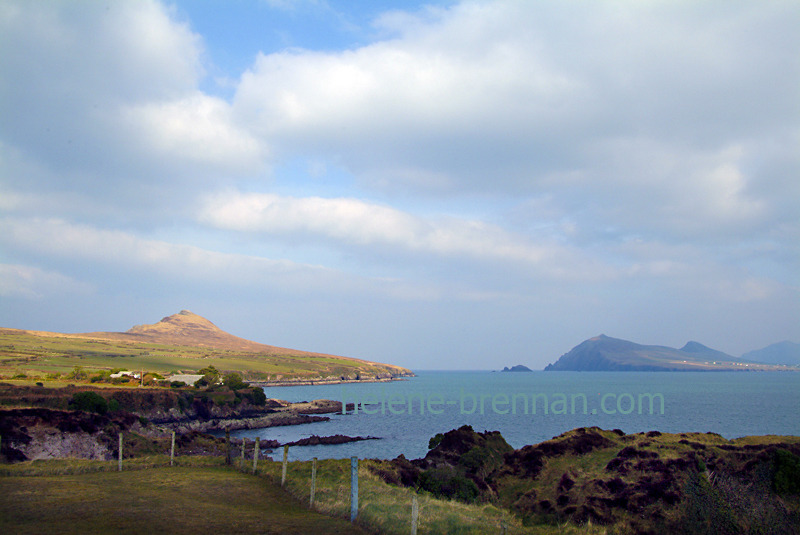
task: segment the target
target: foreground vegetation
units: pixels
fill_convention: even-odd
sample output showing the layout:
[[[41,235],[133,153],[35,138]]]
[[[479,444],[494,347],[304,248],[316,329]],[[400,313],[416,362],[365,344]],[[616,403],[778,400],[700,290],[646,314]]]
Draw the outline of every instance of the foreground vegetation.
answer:
[[[746,437],[732,442],[713,434],[661,435],[656,432],[627,435],[595,429],[577,429],[544,443],[494,456],[495,450],[505,449],[500,435],[475,433],[471,440],[465,427],[433,438],[427,458],[410,462],[400,458],[394,461],[361,460],[359,464],[359,507],[356,527],[350,526],[350,460],[318,460],[314,508],[309,508],[312,462],[289,462],[285,489],[292,499],[281,489],[282,463],[260,459],[256,478],[252,473],[252,447],[242,465],[234,447],[233,466],[225,466],[224,456],[179,456],[170,468],[168,455],[146,454],[124,461],[124,472],[117,472],[117,461],[62,460],[25,462],[0,466],[0,532],[39,533],[49,530],[71,533],[96,533],[111,529],[132,532],[149,531],[259,533],[360,533],[410,534],[413,499],[419,501],[418,533],[422,534],[689,533],[795,533],[800,519],[800,437]]]
[[[225,466],[222,457],[176,457],[175,467],[169,467],[169,457],[157,455],[124,461],[124,472],[118,472],[116,462],[68,460],[37,461],[0,466],[0,533],[104,533],[110,531],[126,533],[156,532],[187,533],[316,533],[379,533],[404,535],[410,533],[412,490],[388,484],[374,474],[375,461],[361,461],[359,469],[359,515],[355,525],[350,524],[350,460],[320,460],[318,466],[314,509],[309,509],[311,462],[289,462],[285,492],[280,488],[281,462],[260,461],[258,477],[252,477],[252,459],[247,459],[244,470]],[[437,499],[425,493],[419,495],[419,534],[459,533],[466,534],[506,533],[510,534],[605,533],[601,528],[568,524],[523,527],[514,515],[490,504],[470,505],[456,501]]]
[[[367,533],[343,519],[334,518],[310,511],[301,503],[264,478],[255,478],[223,466],[218,459],[199,459],[189,462],[183,459],[180,466],[155,468],[120,472],[95,469],[109,467],[110,463],[86,462],[71,469],[59,460],[15,466],[0,478],[0,532],[20,534],[63,533],[76,534],[99,533],[163,533],[186,534],[207,533],[330,534]],[[163,464],[164,458],[149,461],[155,464]],[[141,463],[134,468],[143,468],[147,464]]]

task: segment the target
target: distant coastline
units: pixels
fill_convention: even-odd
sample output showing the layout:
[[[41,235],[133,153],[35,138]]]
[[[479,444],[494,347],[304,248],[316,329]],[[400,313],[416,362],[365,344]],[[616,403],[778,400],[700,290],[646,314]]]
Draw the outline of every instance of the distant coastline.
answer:
[[[411,373],[386,377],[378,377],[358,379],[292,379],[269,381],[247,381],[251,386],[266,387],[311,386],[346,384],[359,383],[374,383],[398,381],[406,380],[411,377],[415,377],[415,374]]]

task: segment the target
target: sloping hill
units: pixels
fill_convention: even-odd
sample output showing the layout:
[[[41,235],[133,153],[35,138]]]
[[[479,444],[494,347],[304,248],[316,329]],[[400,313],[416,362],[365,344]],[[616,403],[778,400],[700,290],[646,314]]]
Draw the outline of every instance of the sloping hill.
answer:
[[[744,370],[770,370],[787,369],[784,367],[755,363],[738,359],[719,351],[714,350],[696,342],[689,342],[682,350],[663,346],[645,345],[601,335],[586,340],[559,358],[556,362],[545,367],[545,371],[717,371]]]
[[[70,334],[0,328],[0,377],[19,375],[34,377],[56,373],[63,375],[77,366],[91,370],[134,369],[163,373],[173,370],[194,371],[213,365],[222,370],[237,371],[252,381],[382,380],[413,375],[410,370],[397,366],[347,357],[272,346],[251,341],[227,333],[205,318],[185,309],[154,324],[137,325],[125,332],[97,332]]]
[[[701,357],[705,360],[718,361],[737,361],[736,357],[708,347],[696,341],[688,341],[680,350],[680,351]]]
[[[780,364],[794,366],[800,366],[800,344],[789,341],[783,341],[766,347],[761,349],[748,352],[742,355],[742,358],[764,363],[775,364]]]
[[[298,355],[321,355],[321,354],[279,347],[258,343],[235,336],[220,329],[209,320],[187,310],[183,310],[178,313],[163,318],[158,323],[152,324],[137,325],[125,332],[102,332],[84,333],[79,336],[103,339],[176,345],[183,345],[195,347],[206,347],[225,350],[255,352],[265,354]]]

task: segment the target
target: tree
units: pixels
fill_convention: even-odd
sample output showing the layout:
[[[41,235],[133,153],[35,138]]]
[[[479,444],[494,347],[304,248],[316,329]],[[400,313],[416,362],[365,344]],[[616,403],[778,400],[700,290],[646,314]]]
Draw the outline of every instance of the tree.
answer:
[[[69,407],[73,409],[88,412],[94,412],[100,414],[105,414],[108,410],[108,402],[100,395],[94,392],[79,392],[72,395],[72,399],[69,403]]]
[[[212,365],[202,369],[197,372],[204,375],[203,379],[205,379],[206,384],[212,385],[218,382],[220,377],[220,372]]]
[[[243,380],[240,374],[232,372],[225,374],[223,380],[223,384],[227,387],[234,391],[242,389],[248,386]]]

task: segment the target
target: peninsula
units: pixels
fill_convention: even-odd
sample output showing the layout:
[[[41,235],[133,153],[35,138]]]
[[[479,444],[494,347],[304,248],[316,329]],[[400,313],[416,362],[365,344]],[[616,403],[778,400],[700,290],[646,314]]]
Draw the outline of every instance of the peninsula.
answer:
[[[601,334],[583,342],[562,356],[555,362],[545,367],[544,371],[793,371],[798,369],[789,366],[770,364],[737,358],[722,352],[707,347],[697,342],[689,342],[681,349],[655,345],[642,345],[629,341],[610,337]]]
[[[235,372],[248,382],[276,385],[318,382],[380,381],[413,376],[411,371],[403,367],[342,356],[277,347],[240,338],[222,330],[209,320],[187,310],[183,310],[154,324],[138,325],[124,332],[95,332],[72,334],[0,328],[0,379],[63,380],[73,382],[100,377],[94,381],[100,381],[113,371],[128,370],[139,379],[140,384],[162,380],[172,375],[201,373],[202,369],[213,366],[222,373]]]

